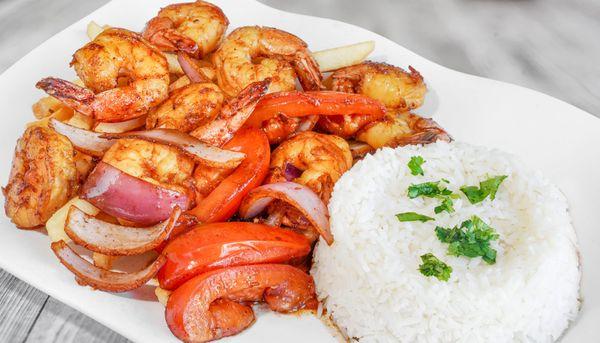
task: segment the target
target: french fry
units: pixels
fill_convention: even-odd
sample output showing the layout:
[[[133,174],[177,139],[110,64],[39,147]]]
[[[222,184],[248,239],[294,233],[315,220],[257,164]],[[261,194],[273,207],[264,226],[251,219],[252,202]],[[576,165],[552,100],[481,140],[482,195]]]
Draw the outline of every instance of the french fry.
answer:
[[[160,288],[161,287],[156,287],[155,290],[155,294],[159,302],[164,306],[166,306],[170,295],[173,292]]]
[[[66,242],[70,242],[71,240],[64,231],[64,227],[69,209],[73,205],[89,215],[96,215],[101,211],[89,202],[76,197],[67,202],[66,204],[54,213],[46,223],[46,230],[52,242],[63,240]]]
[[[368,55],[374,50],[375,45],[375,41],[365,41],[360,43],[323,50],[311,53],[318,63],[322,72],[331,71],[360,63],[365,60]]]
[[[93,252],[92,255],[92,259],[94,263],[95,266],[108,270],[112,269],[112,267],[114,263],[119,256],[112,256],[101,254],[102,253]]]
[[[102,26],[93,21],[90,21],[87,26],[87,35],[90,40],[93,40],[101,33],[106,29],[110,27],[111,26],[106,25]]]

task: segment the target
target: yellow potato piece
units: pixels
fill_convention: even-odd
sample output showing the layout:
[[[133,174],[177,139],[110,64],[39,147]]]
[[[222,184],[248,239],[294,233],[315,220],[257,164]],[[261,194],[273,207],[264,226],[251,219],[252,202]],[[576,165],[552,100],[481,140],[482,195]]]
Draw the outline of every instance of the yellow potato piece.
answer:
[[[315,52],[311,53],[318,63],[321,71],[324,72],[335,70],[357,64],[363,62],[366,58],[374,49],[375,45],[375,41],[366,41],[358,43]]]
[[[166,306],[169,297],[172,292],[161,288],[160,287],[156,287],[155,290],[155,294],[159,302],[164,306]]]

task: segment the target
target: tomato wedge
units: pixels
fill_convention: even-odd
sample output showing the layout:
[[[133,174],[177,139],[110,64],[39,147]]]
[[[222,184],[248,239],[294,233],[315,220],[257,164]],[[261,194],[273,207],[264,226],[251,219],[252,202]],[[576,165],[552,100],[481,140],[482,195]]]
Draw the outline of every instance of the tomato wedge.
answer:
[[[266,263],[285,263],[291,260],[298,260],[308,255],[310,251],[310,243],[304,236],[281,228],[258,224],[243,222],[227,222],[200,225],[170,242],[162,252],[167,256],[167,261],[158,274],[158,279],[162,289],[173,290],[186,281],[201,273],[222,267]]]
[[[233,306],[232,302],[240,303],[246,301],[265,301],[272,310],[280,312],[291,312],[303,309],[316,309],[318,303],[316,299],[314,282],[311,276],[297,268],[288,265],[276,264],[262,264],[224,268],[199,275],[185,283],[174,291],[170,296],[166,307],[165,316],[168,326],[175,336],[186,342],[204,342],[239,333],[253,321],[253,313],[243,315],[239,307]],[[225,305],[218,302],[225,300]],[[220,304],[217,309],[214,304]]]
[[[270,161],[270,148],[268,140],[264,132],[258,129],[244,129],[237,132],[235,136],[221,148],[244,153],[246,157],[236,169],[226,178],[205,198],[194,208],[187,212],[197,217],[200,222],[205,223],[209,223],[225,221],[231,217],[237,210],[244,196],[252,189],[261,184],[267,173]]]
[[[246,125],[249,127],[259,128],[263,122],[281,113],[287,116],[294,117],[313,115],[349,115],[354,114],[371,115],[374,121],[381,118],[386,114],[385,106],[380,102],[364,95],[331,91],[309,91],[305,92],[297,91],[291,91],[287,92],[280,92],[268,94],[262,98],[256,107],[251,117],[247,120]]]

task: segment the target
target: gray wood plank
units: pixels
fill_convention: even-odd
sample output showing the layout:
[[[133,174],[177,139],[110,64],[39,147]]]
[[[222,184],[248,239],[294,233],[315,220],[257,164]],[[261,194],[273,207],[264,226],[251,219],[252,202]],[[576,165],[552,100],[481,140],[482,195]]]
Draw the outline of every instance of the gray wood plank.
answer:
[[[4,271],[0,271],[0,342],[21,342],[26,338],[33,325],[37,319],[42,309],[49,297],[42,292],[30,286]]]
[[[129,341],[115,332],[96,322],[87,316],[71,308],[52,298],[50,298],[31,330],[25,342],[30,343],[54,343],[75,342],[98,343],[105,342],[124,343]]]

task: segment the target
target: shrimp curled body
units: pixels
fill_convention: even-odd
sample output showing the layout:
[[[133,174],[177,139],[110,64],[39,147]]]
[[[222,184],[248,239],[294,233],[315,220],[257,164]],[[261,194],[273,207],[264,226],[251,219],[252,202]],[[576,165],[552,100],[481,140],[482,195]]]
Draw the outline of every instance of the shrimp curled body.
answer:
[[[175,52],[182,51],[194,57],[199,58],[215,50],[222,40],[229,23],[227,18],[219,7],[204,1],[198,1],[190,3],[181,3],[168,5],[160,10],[157,16],[149,21],[144,31],[143,36],[160,49],[167,52]]]
[[[311,55],[306,43],[299,38],[289,33],[273,28],[254,26],[249,26],[236,29],[226,38],[212,58],[216,68],[218,84],[229,96],[234,96],[245,87],[251,83],[269,78],[272,80],[269,92],[294,90],[297,75],[304,90],[317,90],[322,88],[321,81],[322,77],[317,63]]]
[[[6,199],[5,208],[6,213],[19,228],[34,228],[44,224],[54,212],[64,205],[77,192],[78,176],[73,147],[68,139],[49,128],[38,126],[33,126],[28,128],[18,142],[16,148],[8,184],[3,190]]]
[[[87,88],[83,88],[65,80],[50,78],[42,79],[36,86],[62,101],[68,106],[86,115],[92,116],[99,121],[110,122],[116,122],[128,120],[146,114],[150,108],[157,105],[168,97],[169,73],[166,59],[162,53],[147,42],[138,34],[124,29],[112,28],[104,31],[92,41],[75,52],[71,64]]]

